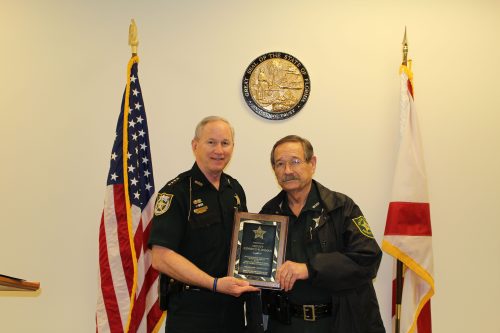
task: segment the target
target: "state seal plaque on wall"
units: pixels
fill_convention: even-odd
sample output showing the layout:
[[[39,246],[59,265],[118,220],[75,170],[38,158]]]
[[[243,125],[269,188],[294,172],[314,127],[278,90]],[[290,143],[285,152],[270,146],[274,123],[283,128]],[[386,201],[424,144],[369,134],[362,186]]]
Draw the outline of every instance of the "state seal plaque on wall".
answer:
[[[246,102],[253,112],[264,118],[274,120],[280,120],[288,118],[296,114],[303,108],[309,97],[311,84],[307,70],[299,60],[288,54],[281,52],[271,52],[262,55],[257,58],[246,68],[242,82],[242,92]]]

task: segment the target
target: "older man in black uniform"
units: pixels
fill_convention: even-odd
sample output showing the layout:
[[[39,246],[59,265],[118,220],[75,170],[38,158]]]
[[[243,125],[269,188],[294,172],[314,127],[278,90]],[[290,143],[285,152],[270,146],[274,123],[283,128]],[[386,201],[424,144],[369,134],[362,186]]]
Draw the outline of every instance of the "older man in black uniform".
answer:
[[[158,193],[149,244],[152,249],[152,263],[153,267],[174,281],[170,287],[167,311],[166,332],[171,333],[183,332],[228,333],[240,332],[245,327],[243,297],[239,297],[244,293],[259,290],[246,282],[227,275],[231,235],[235,209],[247,211],[245,193],[238,181],[223,172],[231,157],[234,145],[234,131],[226,119],[212,116],[202,120],[196,128],[192,146],[196,161],[191,170],[185,172],[169,182]]]
[[[276,277],[283,289],[279,292],[263,291],[264,310],[270,315],[268,332],[302,333],[306,332],[323,333],[329,332],[342,333],[380,333],[385,332],[372,282],[376,275],[382,256],[381,250],[375,240],[369,226],[360,209],[350,198],[343,194],[329,190],[312,178],[316,167],[316,157],[309,141],[298,136],[292,135],[280,139],[274,146],[271,152],[271,163],[278,182],[283,190],[279,194],[264,205],[260,213],[286,215],[290,218],[285,262],[278,271]]]

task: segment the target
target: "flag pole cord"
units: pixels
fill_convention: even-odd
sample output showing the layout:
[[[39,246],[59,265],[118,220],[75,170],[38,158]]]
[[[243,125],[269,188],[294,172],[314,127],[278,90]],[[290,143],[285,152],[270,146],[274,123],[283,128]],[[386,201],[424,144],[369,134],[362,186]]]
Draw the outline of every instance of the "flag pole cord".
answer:
[[[395,324],[395,333],[400,333],[400,329],[401,309],[402,292],[403,286],[403,263],[399,260],[397,260],[396,275],[396,303]]]

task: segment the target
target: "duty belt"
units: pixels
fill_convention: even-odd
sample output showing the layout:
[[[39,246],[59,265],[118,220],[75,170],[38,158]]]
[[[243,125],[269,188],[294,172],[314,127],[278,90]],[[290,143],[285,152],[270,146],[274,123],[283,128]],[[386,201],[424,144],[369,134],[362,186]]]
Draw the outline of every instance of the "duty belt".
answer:
[[[301,318],[306,321],[314,321],[331,315],[332,311],[332,303],[325,304],[307,305],[301,305],[290,303],[290,311],[292,316]]]

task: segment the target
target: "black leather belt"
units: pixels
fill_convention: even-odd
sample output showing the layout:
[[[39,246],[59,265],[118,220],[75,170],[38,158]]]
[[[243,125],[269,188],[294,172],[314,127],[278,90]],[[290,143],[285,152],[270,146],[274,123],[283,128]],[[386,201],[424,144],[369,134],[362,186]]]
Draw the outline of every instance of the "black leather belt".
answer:
[[[296,317],[301,318],[306,321],[315,321],[324,317],[331,316],[332,312],[332,303],[325,304],[309,305],[301,305],[290,303],[290,311],[292,316]]]

